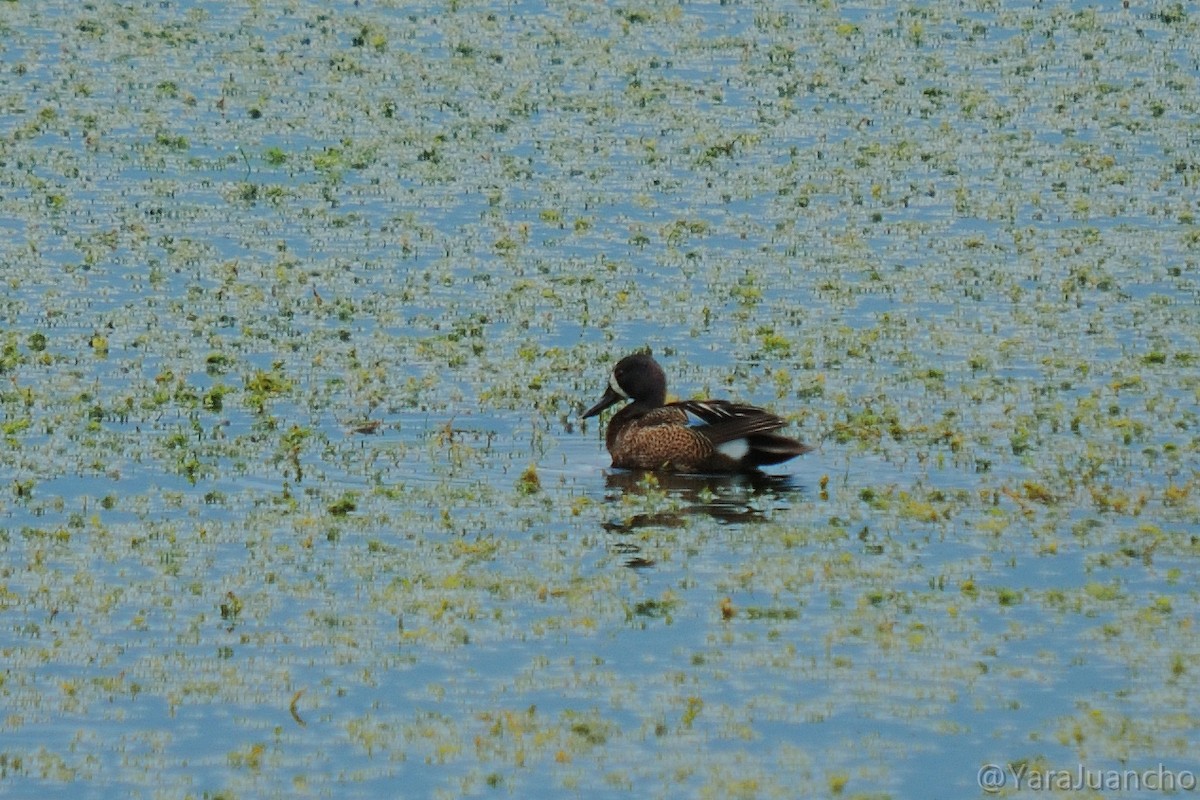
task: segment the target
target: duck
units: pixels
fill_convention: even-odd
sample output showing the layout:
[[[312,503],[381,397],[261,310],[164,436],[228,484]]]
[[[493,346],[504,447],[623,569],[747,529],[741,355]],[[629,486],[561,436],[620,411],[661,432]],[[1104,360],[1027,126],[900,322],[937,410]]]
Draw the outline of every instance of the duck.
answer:
[[[724,400],[690,400],[666,403],[667,383],[665,372],[649,353],[634,353],[618,360],[609,377],[608,385],[599,401],[582,415],[584,419],[596,416],[606,409],[623,401],[630,401],[610,418],[606,432],[606,445],[616,469],[703,474],[758,473],[762,467],[781,463],[811,451],[811,447],[798,440],[776,433],[788,423],[785,419],[763,408]]]

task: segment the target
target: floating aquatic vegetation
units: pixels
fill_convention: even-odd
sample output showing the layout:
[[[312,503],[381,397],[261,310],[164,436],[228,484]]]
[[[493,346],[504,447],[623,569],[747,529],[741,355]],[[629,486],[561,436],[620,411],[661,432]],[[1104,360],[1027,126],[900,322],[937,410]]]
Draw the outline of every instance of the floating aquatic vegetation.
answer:
[[[996,757],[1041,768],[1079,759],[1123,764],[1195,753],[1197,500],[1196,167],[1191,152],[1198,19],[1179,3],[1151,7],[763,4],[736,18],[719,6],[407,7],[403,14],[266,2],[250,6],[5,4],[0,267],[0,648],[5,654],[0,794],[150,792],[170,783],[196,795],[309,793],[377,797],[402,782],[428,794],[788,796],[801,784],[835,796],[914,795],[934,770],[958,793],[975,792],[978,765]],[[598,427],[577,418],[618,354],[645,344],[673,364],[680,395],[719,394],[771,405],[820,447],[783,483],[690,485],[608,474]],[[995,754],[997,737],[1034,746]]]

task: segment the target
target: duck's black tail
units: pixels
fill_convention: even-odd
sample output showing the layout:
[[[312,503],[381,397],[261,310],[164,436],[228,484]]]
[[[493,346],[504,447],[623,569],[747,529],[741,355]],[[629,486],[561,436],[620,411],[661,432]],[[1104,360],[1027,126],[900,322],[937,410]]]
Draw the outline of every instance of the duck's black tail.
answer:
[[[813,447],[791,438],[776,434],[763,433],[749,436],[746,439],[749,448],[743,459],[744,463],[758,467],[780,463],[811,451]]]

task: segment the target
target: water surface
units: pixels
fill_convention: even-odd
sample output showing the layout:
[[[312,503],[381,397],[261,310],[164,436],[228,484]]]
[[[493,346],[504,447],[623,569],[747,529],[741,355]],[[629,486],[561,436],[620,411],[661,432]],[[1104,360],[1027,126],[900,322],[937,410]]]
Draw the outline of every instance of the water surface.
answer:
[[[315,3],[13,3],[0,12],[0,225],[0,653],[0,790],[10,797],[237,796],[956,797],[978,794],[981,765],[1027,770],[1142,768],[1197,771],[1198,342],[1195,121],[1200,35],[1185,5],[857,4],[470,4],[332,9]],[[819,449],[768,480],[657,479],[611,471],[596,421],[582,421],[617,357],[640,345],[654,348],[678,395],[731,397],[772,407]]]

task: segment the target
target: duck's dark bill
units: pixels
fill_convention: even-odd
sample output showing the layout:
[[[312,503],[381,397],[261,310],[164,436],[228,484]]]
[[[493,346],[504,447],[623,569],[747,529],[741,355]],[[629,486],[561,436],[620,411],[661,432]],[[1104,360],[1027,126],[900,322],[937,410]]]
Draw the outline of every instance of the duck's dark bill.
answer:
[[[605,409],[620,401],[624,398],[619,394],[610,386],[606,390],[599,402],[583,414],[583,418],[588,418],[597,415]]]

